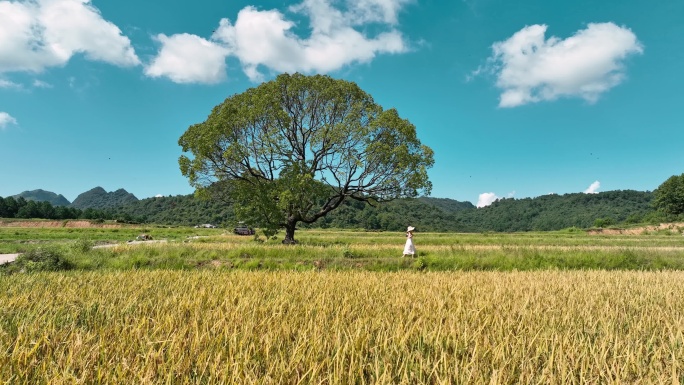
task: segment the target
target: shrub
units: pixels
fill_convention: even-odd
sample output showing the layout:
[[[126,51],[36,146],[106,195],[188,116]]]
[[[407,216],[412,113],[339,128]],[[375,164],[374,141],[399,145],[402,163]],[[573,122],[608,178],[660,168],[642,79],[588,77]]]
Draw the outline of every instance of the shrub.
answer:
[[[71,248],[74,252],[79,253],[86,253],[92,249],[94,245],[94,244],[91,240],[83,238],[76,240],[71,246]]]
[[[342,257],[345,258],[355,258],[356,256],[352,250],[347,246],[342,249]]]
[[[614,220],[611,218],[599,218],[594,221],[594,227],[601,228],[608,227],[615,224]]]
[[[420,258],[419,258],[410,266],[414,269],[417,270],[422,271],[426,269],[428,265],[426,260],[422,257]]]
[[[565,233],[584,233],[584,230],[575,226],[566,228],[560,230],[560,232]]]
[[[14,271],[32,272],[47,271],[56,271],[69,270],[73,268],[73,264],[67,260],[59,250],[54,248],[43,248],[29,251],[19,256],[16,260],[12,267]]]

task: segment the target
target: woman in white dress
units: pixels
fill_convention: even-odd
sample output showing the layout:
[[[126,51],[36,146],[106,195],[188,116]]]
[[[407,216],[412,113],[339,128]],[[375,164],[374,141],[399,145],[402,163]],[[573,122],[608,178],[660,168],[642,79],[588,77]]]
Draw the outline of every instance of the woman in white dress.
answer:
[[[407,239],[405,245],[402,258],[407,256],[414,257],[416,253],[415,247],[413,243],[413,231],[416,229],[410,225],[407,229],[406,235]]]

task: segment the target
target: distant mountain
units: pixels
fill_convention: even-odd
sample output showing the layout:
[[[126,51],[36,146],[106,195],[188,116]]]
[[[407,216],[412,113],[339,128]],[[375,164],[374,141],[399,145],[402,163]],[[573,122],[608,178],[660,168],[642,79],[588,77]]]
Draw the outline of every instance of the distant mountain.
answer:
[[[459,231],[493,231],[502,232],[558,230],[571,227],[586,228],[592,227],[597,219],[605,220],[611,223],[639,223],[656,214],[652,205],[653,193],[630,190],[617,190],[594,194],[576,193],[560,195],[552,194],[531,198],[516,199],[512,198],[500,199],[494,202],[489,206],[472,210],[457,212],[454,219],[458,226]]]
[[[40,189],[36,189],[38,190],[26,191],[11,197],[16,198],[22,197],[27,200],[30,200],[40,202],[44,201],[48,202],[53,206],[69,206],[71,203],[62,195]]]
[[[447,198],[421,197],[418,200],[436,207],[441,209],[446,212],[451,213],[459,211],[471,209],[475,209],[477,207],[468,201],[459,201]]]
[[[139,201],[137,197],[123,189],[119,189],[113,192],[106,192],[103,188],[99,186],[81,194],[71,203],[71,207],[77,208],[82,210],[90,208],[101,210],[102,209],[115,208]]]

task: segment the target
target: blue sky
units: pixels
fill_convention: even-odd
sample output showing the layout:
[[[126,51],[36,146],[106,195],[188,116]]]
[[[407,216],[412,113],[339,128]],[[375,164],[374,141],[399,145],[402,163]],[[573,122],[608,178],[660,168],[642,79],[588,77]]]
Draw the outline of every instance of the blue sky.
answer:
[[[485,0],[422,0],[176,1],[0,0],[0,197],[40,188],[60,194],[72,201],[79,194],[99,185],[108,191],[123,188],[141,198],[193,193],[176,162],[182,151],[176,142],[190,125],[203,121],[217,103],[284,72],[321,73],[355,82],[385,108],[394,107],[417,127],[419,139],[435,151],[435,165],[429,173],[434,186],[432,195],[485,205],[499,197],[533,197],[550,193],[594,192],[631,189],[650,192],[672,175],[684,173],[684,111],[681,94],[684,87],[684,4],[681,0],[527,1]]]

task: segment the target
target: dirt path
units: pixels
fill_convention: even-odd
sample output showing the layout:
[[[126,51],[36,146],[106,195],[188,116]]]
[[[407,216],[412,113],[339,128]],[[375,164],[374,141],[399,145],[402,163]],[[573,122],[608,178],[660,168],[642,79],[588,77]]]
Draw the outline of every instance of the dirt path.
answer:
[[[21,254],[0,254],[0,264],[2,264],[12,262]]]
[[[150,240],[148,241],[132,241],[124,243],[120,243],[100,245],[95,246],[92,248],[105,248],[121,246],[129,245],[133,245],[155,243],[164,243],[168,240]],[[14,262],[20,254],[18,253],[14,253],[12,254],[0,254],[0,265],[7,263]]]
[[[123,243],[117,243],[105,244],[93,246],[93,248],[107,248],[123,246],[130,245],[149,244],[158,243],[166,243],[167,241],[166,239],[162,239],[161,240],[157,240],[135,241],[130,241]]]

